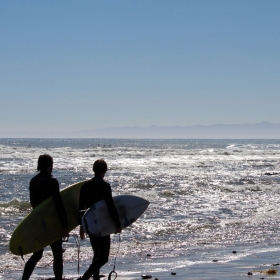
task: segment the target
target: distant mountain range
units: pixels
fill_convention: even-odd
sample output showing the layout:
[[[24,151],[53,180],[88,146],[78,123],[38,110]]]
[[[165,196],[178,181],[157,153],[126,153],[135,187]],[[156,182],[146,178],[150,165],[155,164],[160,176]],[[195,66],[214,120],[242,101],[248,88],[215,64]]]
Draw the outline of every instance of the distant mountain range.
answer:
[[[129,127],[115,127],[100,129],[85,130],[69,132],[57,132],[53,131],[43,132],[42,131],[25,133],[21,132],[0,132],[0,137],[5,138],[11,137],[32,138],[136,138],[146,138],[150,139],[157,138],[163,138],[170,139],[183,138],[187,139],[191,138],[195,139],[280,139],[280,124],[276,124],[268,122],[263,122],[255,124],[217,124],[205,126],[206,125],[184,126],[157,126],[141,127],[137,126]]]

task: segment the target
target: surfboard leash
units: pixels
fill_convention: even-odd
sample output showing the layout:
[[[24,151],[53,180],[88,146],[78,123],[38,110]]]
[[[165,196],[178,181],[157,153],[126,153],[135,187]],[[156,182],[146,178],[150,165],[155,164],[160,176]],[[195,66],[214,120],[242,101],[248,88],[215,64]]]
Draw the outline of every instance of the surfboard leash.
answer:
[[[75,234],[70,234],[70,236],[71,236],[75,239],[77,248],[78,260],[78,269],[77,267],[78,271],[78,275],[79,273],[79,267],[80,263],[79,259],[80,253],[80,244],[79,237]]]
[[[108,280],[111,280],[112,274],[115,274],[115,276],[114,280],[117,278],[117,272],[115,271],[116,261],[117,257],[119,253],[121,241],[121,236],[119,232],[119,242],[118,249],[116,253],[114,263],[113,270],[109,273]]]
[[[80,244],[78,236],[74,234],[70,234],[69,236],[72,236],[76,242],[78,257],[78,274],[79,272],[79,267],[80,263],[79,259],[80,253]],[[25,260],[23,256],[23,251],[21,246],[19,246],[18,249],[20,253],[21,258],[25,264],[26,264]],[[62,238],[62,242],[68,242],[69,240],[68,236],[67,238]],[[48,267],[53,261],[52,259],[52,261],[42,267]],[[64,254],[66,249],[62,249]]]

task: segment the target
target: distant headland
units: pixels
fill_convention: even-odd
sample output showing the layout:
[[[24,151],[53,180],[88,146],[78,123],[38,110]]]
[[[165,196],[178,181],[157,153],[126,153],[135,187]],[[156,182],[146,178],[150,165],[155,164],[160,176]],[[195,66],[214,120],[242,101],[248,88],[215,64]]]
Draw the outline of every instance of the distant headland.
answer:
[[[120,127],[114,127],[93,129],[68,132],[48,131],[20,132],[10,132],[0,131],[0,138],[109,138],[156,139],[280,139],[280,124],[278,124],[267,122],[260,122],[262,123],[250,124],[221,124],[205,125],[183,126],[156,126],[156,125],[145,127],[136,126]]]

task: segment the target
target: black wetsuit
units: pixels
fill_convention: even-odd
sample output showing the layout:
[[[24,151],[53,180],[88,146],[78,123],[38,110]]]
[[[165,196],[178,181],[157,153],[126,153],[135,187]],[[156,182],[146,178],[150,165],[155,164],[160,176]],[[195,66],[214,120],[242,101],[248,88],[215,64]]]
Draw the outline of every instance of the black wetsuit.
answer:
[[[84,183],[81,188],[80,195],[79,210],[85,210],[92,206],[95,203],[103,199],[105,200],[110,214],[112,218],[116,225],[116,228],[121,227],[119,216],[113,201],[111,188],[109,184],[104,181],[102,177],[96,175],[94,178]],[[95,280],[99,279],[99,275],[100,269],[104,264],[108,262],[109,255],[110,251],[110,235],[106,236],[100,237],[90,237],[90,240],[94,255],[92,263],[87,271],[83,275],[82,279],[89,279],[92,275]],[[80,225],[82,224],[81,219],[83,215],[83,212],[79,212]]]
[[[67,222],[67,218],[64,206],[60,195],[59,188],[59,184],[57,180],[53,178],[51,174],[47,172],[41,172],[30,180],[30,200],[32,208],[34,208],[48,198],[52,196],[54,201],[59,218],[63,227],[66,228],[68,227]],[[60,239],[50,245],[53,253],[54,259],[53,266],[55,277],[55,279],[62,279],[63,269],[63,258],[62,243],[62,239]],[[27,280],[31,275],[37,263],[42,257],[44,248],[34,253],[26,263],[23,274],[22,280]]]

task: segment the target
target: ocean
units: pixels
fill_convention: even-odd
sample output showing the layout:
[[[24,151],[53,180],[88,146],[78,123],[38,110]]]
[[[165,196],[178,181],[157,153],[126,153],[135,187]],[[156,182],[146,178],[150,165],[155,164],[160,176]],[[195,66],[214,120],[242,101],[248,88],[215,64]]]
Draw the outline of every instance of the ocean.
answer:
[[[118,235],[112,235],[112,247],[109,263],[102,268],[103,273],[108,274],[112,269],[116,258],[116,269],[121,268],[120,274],[143,273],[149,266],[149,271],[178,270],[187,270],[190,266],[209,263],[217,260],[221,262],[230,262],[244,256],[256,253],[280,250],[279,236],[280,226],[280,140],[194,140],[102,139],[0,139],[0,276],[4,279],[20,279],[24,263],[21,258],[10,253],[8,247],[9,239],[16,226],[31,210],[29,199],[29,181],[36,173],[37,158],[40,154],[49,153],[54,159],[53,176],[58,179],[61,189],[80,181],[93,178],[92,165],[95,160],[101,158],[105,159],[109,168],[105,178],[112,186],[113,194],[133,194],[149,199],[150,205],[146,212],[130,227],[122,232],[120,244]],[[64,274],[73,278],[84,272],[91,261],[92,255],[88,239],[80,242],[79,271],[78,264],[77,243],[74,237],[79,232],[74,229],[68,243],[63,244],[66,250],[64,254]],[[31,279],[45,279],[52,276],[52,252],[47,248]]]

